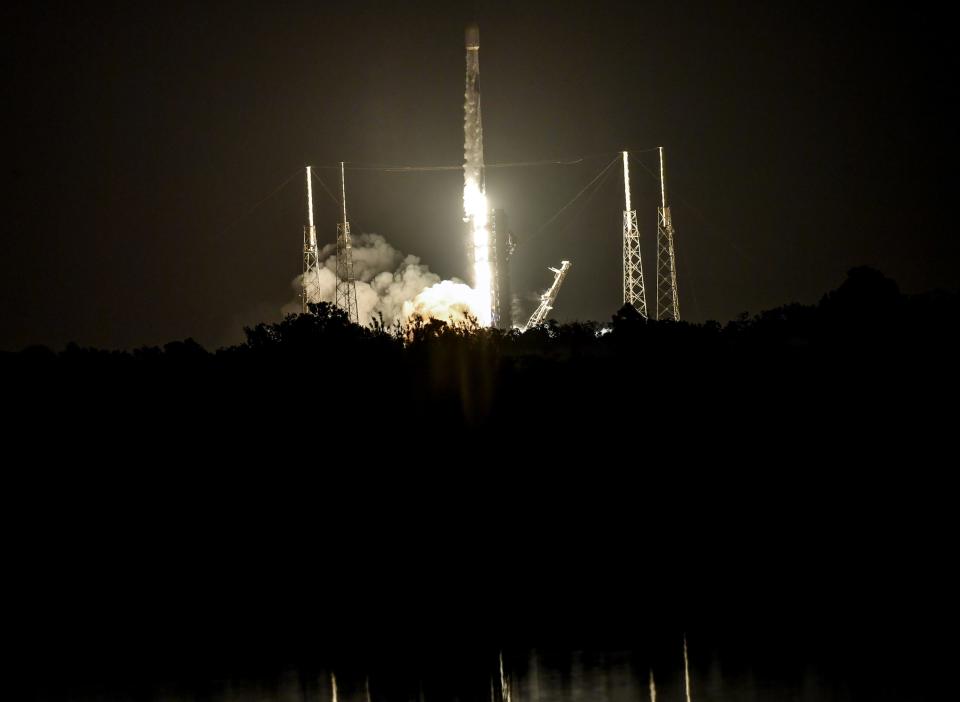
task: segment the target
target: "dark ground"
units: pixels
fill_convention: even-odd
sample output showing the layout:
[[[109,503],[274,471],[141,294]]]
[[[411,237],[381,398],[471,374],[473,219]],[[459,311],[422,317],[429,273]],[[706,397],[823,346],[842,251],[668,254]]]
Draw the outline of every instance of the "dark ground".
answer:
[[[210,353],[189,341],[129,353],[33,348],[0,357],[7,404],[6,562],[8,635],[16,643],[15,675],[52,695],[105,680],[136,686],[230,670],[248,675],[283,664],[427,661],[436,666],[466,650],[485,655],[502,647],[649,649],[685,630],[741,661],[815,660],[868,699],[900,689],[924,700],[943,684],[924,667],[946,661],[957,622],[953,568],[955,496],[953,484],[958,304],[955,292],[907,296],[875,270],[855,269],[842,286],[812,306],[792,305],[725,325],[649,323],[622,309],[602,337],[588,324],[552,325],[521,335],[421,327],[411,342],[349,325],[334,308],[249,330],[247,344]]]

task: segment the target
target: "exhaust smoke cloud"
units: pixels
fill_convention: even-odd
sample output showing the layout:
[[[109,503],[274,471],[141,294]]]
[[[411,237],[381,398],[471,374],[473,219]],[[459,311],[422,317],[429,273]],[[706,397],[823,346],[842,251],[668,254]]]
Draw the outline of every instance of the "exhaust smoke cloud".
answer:
[[[414,255],[405,255],[389,244],[383,236],[376,234],[361,234],[353,237],[353,265],[356,287],[359,323],[366,326],[381,318],[387,326],[397,323],[404,325],[417,319],[424,321],[435,319],[450,323],[464,322],[470,317],[480,320],[482,299],[475,290],[457,279],[442,280]],[[309,302],[334,302],[336,283],[336,246],[328,243],[319,253],[320,264],[308,282],[307,289],[311,291]],[[283,314],[297,314],[300,310],[299,302],[291,302],[283,307]],[[302,275],[293,280],[293,288],[301,291]]]

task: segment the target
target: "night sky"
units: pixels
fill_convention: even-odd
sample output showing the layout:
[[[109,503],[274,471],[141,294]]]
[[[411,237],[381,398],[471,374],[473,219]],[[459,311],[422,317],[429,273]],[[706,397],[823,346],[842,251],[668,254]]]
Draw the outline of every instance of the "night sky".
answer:
[[[567,258],[575,264],[554,310],[558,320],[608,319],[621,303],[620,240],[622,184],[616,169],[600,190],[542,231],[543,224],[621,150],[665,146],[677,235],[681,313],[689,320],[724,319],[793,301],[814,302],[857,264],[874,265],[910,291],[955,287],[958,250],[947,208],[955,122],[946,106],[955,92],[947,18],[920,4],[719,2],[441,3],[203,2],[34,2],[4,6],[6,84],[5,225],[0,247],[0,350],[67,343],[128,348],[191,336],[210,347],[240,341],[242,325],[272,318],[296,295],[290,283],[300,271],[304,196],[301,176],[250,211],[305,164],[459,165],[463,156],[464,25],[473,18],[480,24],[486,162],[584,158],[582,165],[489,170],[486,185],[493,206],[505,208],[521,245],[512,263],[515,292],[536,294],[551,282],[547,267]],[[460,171],[402,174],[352,170],[346,186],[354,231],[377,232],[442,276],[467,277]],[[649,287],[653,288],[657,185],[637,164],[633,178]],[[336,205],[320,190],[315,201],[320,242],[335,238]],[[655,153],[636,157],[655,171]],[[334,171],[318,172],[333,187]]]

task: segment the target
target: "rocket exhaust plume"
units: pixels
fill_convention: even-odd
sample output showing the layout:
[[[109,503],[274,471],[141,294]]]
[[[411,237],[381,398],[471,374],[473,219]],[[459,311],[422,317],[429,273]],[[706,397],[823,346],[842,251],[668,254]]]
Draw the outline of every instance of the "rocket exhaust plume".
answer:
[[[397,323],[403,325],[416,320],[428,321],[434,319],[453,324],[467,323],[469,319],[479,319],[482,305],[474,289],[457,279],[442,280],[415,256],[402,254],[378,234],[359,234],[352,237],[352,259],[359,323],[366,326],[381,318],[387,326]],[[337,278],[336,245],[332,243],[313,253],[318,263],[293,282],[295,289],[307,291],[307,302],[334,302],[337,285],[345,283]],[[301,310],[299,302],[285,305],[281,314],[294,314]]]
[[[656,702],[656,690],[653,672],[651,668],[649,678],[649,684],[650,702]]]
[[[465,35],[466,59],[466,78],[464,112],[464,221],[469,224],[469,249],[472,253],[473,264],[474,286],[479,303],[479,325],[490,326],[492,319],[492,279],[489,210],[485,193],[483,145],[479,74],[479,27],[474,23],[467,27]]]

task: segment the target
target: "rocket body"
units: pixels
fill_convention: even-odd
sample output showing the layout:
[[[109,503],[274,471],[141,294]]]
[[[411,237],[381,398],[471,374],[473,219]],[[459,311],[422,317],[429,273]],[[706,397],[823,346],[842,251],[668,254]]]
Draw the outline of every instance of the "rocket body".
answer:
[[[469,25],[466,31],[466,78],[464,112],[464,142],[465,220],[469,220],[470,213],[466,195],[468,189],[475,188],[484,194],[484,164],[479,72],[479,30],[477,25]]]
[[[473,261],[474,287],[477,297],[478,322],[483,326],[489,326],[492,320],[493,294],[489,210],[485,193],[483,143],[480,96],[479,67],[479,28],[474,24],[467,27],[465,34],[466,68],[464,115],[464,221],[469,224],[468,245]]]
[[[467,49],[479,49],[479,28],[477,24],[474,23],[467,26],[465,33],[465,45]]]

